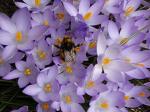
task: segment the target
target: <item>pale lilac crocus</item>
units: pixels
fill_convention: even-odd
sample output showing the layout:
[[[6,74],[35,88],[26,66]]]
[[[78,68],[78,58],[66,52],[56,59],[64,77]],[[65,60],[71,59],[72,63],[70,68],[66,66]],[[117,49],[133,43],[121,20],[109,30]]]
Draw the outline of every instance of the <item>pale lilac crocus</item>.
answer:
[[[66,10],[70,15],[70,16],[77,17],[78,14],[82,15],[84,21],[90,26],[97,25],[103,22],[106,17],[103,15],[99,15],[100,12],[103,7],[104,3],[104,0],[98,0],[91,6],[90,7],[90,3],[91,5],[90,0],[86,0],[85,2],[85,0],[81,0],[79,6],[79,12],[76,8],[76,7],[71,4],[72,3],[66,2],[64,1],[63,3]]]
[[[81,105],[78,103],[82,103],[84,102],[84,98],[76,93],[77,92],[76,88],[77,87],[73,84],[70,83],[66,85],[61,87],[60,94],[60,105],[62,112],[72,112],[76,111],[81,112],[85,112]]]
[[[57,67],[55,66],[51,66],[53,67],[46,68],[42,71],[41,72],[38,76],[37,79],[37,83],[32,85],[27,86],[23,91],[25,94],[35,97],[36,97],[41,101],[46,102],[51,100],[55,101],[59,100],[59,84],[57,80],[56,81],[56,77],[58,74]]]
[[[9,80],[13,79],[18,78],[18,84],[20,88],[22,88],[26,86],[26,85],[30,83],[33,84],[36,82],[37,74],[38,74],[38,70],[35,65],[32,58],[30,56],[26,58],[28,59],[27,60],[26,62],[24,61],[17,61],[15,64],[17,69],[12,71],[9,73],[4,77],[3,78],[3,79],[8,80]]]
[[[40,41],[36,44],[35,45],[35,46],[32,50],[27,53],[32,54],[34,60],[36,65],[40,68],[42,69],[43,68],[47,65],[51,63],[52,59],[52,55],[51,46],[48,46],[48,44],[44,39]]]
[[[30,15],[29,11],[25,8],[24,8],[16,11],[12,17],[13,18],[10,18],[7,16],[3,14],[0,14],[0,29],[1,27],[0,34],[0,44],[5,45],[11,46],[15,46],[18,49],[23,51],[32,49],[33,47],[33,40],[37,40],[43,36],[43,34],[47,28],[46,26],[37,26],[33,28],[31,28],[31,24]]]
[[[94,67],[93,79],[97,79],[104,70],[104,73],[106,73],[106,77],[111,81],[116,82],[123,82],[125,77],[124,76],[122,73],[122,72],[126,72],[134,69],[134,67],[133,66],[122,59],[121,58],[121,50],[119,46],[117,45],[109,45],[108,47],[107,41],[103,33],[99,33],[97,45],[97,53],[98,57],[97,60],[98,62]]]
[[[90,106],[87,112],[115,112],[113,111],[121,112],[120,108],[121,108],[123,107],[125,103],[123,99],[124,94],[122,92],[118,91],[111,91],[113,92],[108,91],[103,93],[102,93],[93,101],[91,101]]]

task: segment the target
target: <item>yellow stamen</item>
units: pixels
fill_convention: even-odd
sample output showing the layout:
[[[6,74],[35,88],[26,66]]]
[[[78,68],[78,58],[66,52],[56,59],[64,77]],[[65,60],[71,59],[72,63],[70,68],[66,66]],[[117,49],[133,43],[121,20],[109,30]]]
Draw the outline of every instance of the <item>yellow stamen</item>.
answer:
[[[43,103],[42,105],[42,109],[47,111],[49,108],[49,104],[47,103]]]
[[[65,14],[61,12],[56,14],[56,18],[59,20],[64,20],[65,15],[63,15]]]
[[[70,104],[72,101],[71,97],[69,96],[65,96],[65,102],[68,104]]]
[[[144,97],[145,95],[145,93],[144,92],[140,92],[139,95],[140,97]]]
[[[21,32],[17,32],[16,35],[16,40],[17,42],[21,42],[23,38],[22,33]]]
[[[45,92],[51,92],[52,88],[51,89],[51,84],[47,83],[49,84],[45,84],[44,89]]]
[[[104,102],[100,104],[100,108],[107,109],[109,108],[109,104],[106,102]]]
[[[124,60],[129,63],[131,62],[131,59],[127,58],[124,59]]]
[[[91,12],[87,12],[83,17],[84,20],[86,21],[90,20],[93,15],[93,13]]]
[[[137,63],[136,65],[140,67],[144,67],[145,65],[142,63]]]
[[[42,23],[46,26],[49,26],[49,22],[46,20]]]
[[[24,70],[24,74],[27,76],[30,76],[32,72],[31,69],[28,68]]]
[[[74,73],[73,72],[72,67],[70,66],[66,66],[66,72],[70,74]]]
[[[111,59],[106,57],[106,59],[105,57],[102,61],[102,64],[105,65],[109,64],[111,61]]]
[[[94,81],[88,81],[86,85],[86,88],[90,88],[94,87],[95,84]]]
[[[134,7],[131,6],[127,8],[125,12],[125,16],[129,16],[134,10]]]
[[[46,59],[46,52],[39,50],[38,49],[37,54],[39,58],[39,59],[43,60]]]
[[[41,0],[35,0],[35,4],[38,8],[41,4]]]
[[[126,100],[126,101],[130,99],[130,97],[128,96],[124,96],[124,100]]]
[[[89,48],[91,48],[91,49],[96,47],[96,42],[90,42],[89,44]]]
[[[0,65],[4,63],[4,61],[0,56]]]

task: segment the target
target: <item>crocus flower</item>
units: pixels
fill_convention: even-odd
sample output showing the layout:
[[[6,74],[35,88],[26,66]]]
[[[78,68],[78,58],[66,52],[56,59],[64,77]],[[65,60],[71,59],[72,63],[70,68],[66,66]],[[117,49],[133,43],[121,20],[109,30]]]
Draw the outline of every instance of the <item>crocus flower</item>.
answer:
[[[43,68],[47,65],[51,63],[52,59],[52,55],[51,52],[52,54],[51,47],[52,46],[48,46],[48,44],[44,39],[40,41],[36,44],[38,45],[35,45],[34,50],[33,48],[30,52],[29,50],[29,54],[32,54],[34,60],[36,65],[40,68]]]
[[[79,6],[79,13],[77,10],[71,3],[67,2],[64,1],[63,3],[66,10],[71,16],[77,17],[78,14],[82,15],[82,16],[84,20],[89,26],[101,24],[100,23],[105,19],[107,18],[103,15],[99,15],[100,12],[104,4],[104,0],[99,0],[95,2],[91,7],[90,4],[90,0],[84,1],[86,0],[81,0]]]
[[[35,96],[40,100],[44,102],[50,101],[51,100],[55,101],[58,100],[59,96],[58,95],[59,89],[59,85],[56,79],[56,77],[58,73],[57,68],[56,66],[53,66],[49,68],[45,68],[38,76],[37,79],[37,83],[32,85],[27,86],[23,91],[25,94],[30,95],[35,97]]]
[[[38,73],[38,71],[34,63],[32,58],[30,56],[28,57],[26,62],[24,61],[19,61],[15,63],[17,69],[12,71],[9,73],[4,77],[3,78],[7,80],[16,79],[14,78],[19,78],[18,80],[18,84],[20,88],[22,88],[26,86],[26,85],[30,83],[33,84],[36,82],[36,78]]]
[[[119,46],[117,45],[111,45],[107,47],[107,42],[105,37],[101,32],[99,35],[97,44],[98,64],[96,64],[94,68],[93,79],[97,79],[100,75],[102,72],[103,70],[105,74],[106,72],[106,77],[110,80],[116,82],[122,82],[124,81],[124,77],[122,73],[122,72],[126,72],[134,69],[134,67],[128,63],[126,62],[122,59],[121,58],[121,50]]]
[[[0,34],[0,42],[2,45],[15,46],[17,49],[25,51],[25,50],[29,50],[33,48],[33,40],[35,40],[42,37],[43,35],[43,34],[47,28],[48,27],[42,26],[38,26],[31,29],[30,13],[29,12],[26,8],[24,8],[15,12],[11,19],[7,16],[3,14],[0,14],[0,29],[1,27]]]
[[[102,83],[103,80],[105,79],[104,76],[101,75],[101,77],[95,80],[92,79],[92,75],[93,67],[91,64],[87,69],[86,76],[84,81],[82,87],[79,87],[78,90],[78,94],[83,94],[84,93],[85,94],[86,93],[91,96],[96,96],[99,92],[103,92],[107,90],[107,86]]]
[[[24,8],[25,7],[29,9],[29,10],[38,11],[43,10],[50,1],[51,0],[23,0],[23,2],[15,2],[16,5],[20,8]],[[16,1],[17,0],[15,0],[15,1]]]
[[[124,102],[123,98],[124,94],[123,93],[119,91],[115,91],[111,92],[107,91],[108,92],[101,93],[96,100],[92,101],[90,104],[90,109],[89,107],[88,112],[112,112],[114,111],[121,112],[120,108],[124,106]]]
[[[61,98],[60,104],[62,112],[73,112],[77,110],[79,112],[85,112],[84,110],[79,103],[83,103],[84,101],[83,97],[76,94],[76,86],[73,84],[70,83],[65,86],[62,86],[60,92],[60,100]]]

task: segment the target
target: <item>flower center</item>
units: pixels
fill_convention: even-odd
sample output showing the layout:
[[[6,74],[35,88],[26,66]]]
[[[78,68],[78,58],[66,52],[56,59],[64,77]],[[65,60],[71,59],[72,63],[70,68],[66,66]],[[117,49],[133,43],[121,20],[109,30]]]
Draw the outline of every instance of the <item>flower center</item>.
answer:
[[[56,14],[56,18],[59,20],[64,20],[65,15],[63,15],[65,14],[61,12]]]
[[[80,52],[80,47],[76,47],[75,50],[76,52]]]
[[[109,108],[109,104],[106,102],[101,103],[99,106],[101,107],[99,108],[108,109]]]
[[[89,48],[91,48],[91,49],[96,47],[96,42],[90,42],[89,44]]]
[[[37,54],[40,60],[42,60],[46,59],[46,52],[39,50],[38,49]]]
[[[57,38],[55,41],[56,46],[57,45],[61,45],[62,41],[62,39],[61,38]]]
[[[42,109],[47,111],[49,108],[49,104],[47,103],[43,103],[42,105]]]
[[[47,83],[49,84],[45,84],[44,89],[45,92],[51,92],[52,88],[51,89],[51,84]]]
[[[125,16],[129,16],[134,10],[134,7],[131,6],[127,8],[125,12]]]
[[[105,65],[109,64],[111,61],[111,59],[106,57],[106,59],[105,57],[102,61],[102,64]]]
[[[24,74],[27,76],[30,76],[32,72],[31,69],[28,68],[24,70]]]
[[[17,42],[21,42],[23,39],[22,33],[21,32],[17,32],[16,35],[16,40]]]
[[[94,81],[88,81],[86,85],[86,88],[90,88],[94,87],[95,84]]]
[[[46,20],[42,23],[46,26],[49,26],[49,22]]]
[[[70,74],[74,73],[73,72],[73,70],[71,66],[66,66],[66,72]]]
[[[38,8],[41,4],[41,0],[35,0],[35,4]]]
[[[72,101],[71,97],[69,96],[65,96],[65,102],[68,104],[70,104]]]
[[[128,96],[124,96],[124,100],[126,100],[126,101],[130,99],[130,97]]]
[[[145,65],[142,63],[137,63],[136,65],[140,67],[144,67]]]
[[[129,40],[129,38],[123,38],[120,40],[120,44],[123,45],[127,44]]]
[[[139,95],[140,97],[144,97],[145,95],[145,93],[144,92],[140,92]]]
[[[84,20],[86,21],[90,20],[93,15],[93,13],[91,12],[87,12],[83,17]]]
[[[0,65],[4,63],[4,61],[0,56]]]

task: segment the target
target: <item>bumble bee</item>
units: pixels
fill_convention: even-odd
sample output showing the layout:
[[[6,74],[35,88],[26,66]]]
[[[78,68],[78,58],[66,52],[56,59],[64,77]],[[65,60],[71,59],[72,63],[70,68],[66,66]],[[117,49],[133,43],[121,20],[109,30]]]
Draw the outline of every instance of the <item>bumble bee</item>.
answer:
[[[61,59],[66,62],[74,62],[75,60],[76,53],[75,49],[77,46],[76,47],[74,43],[71,38],[72,37],[66,36],[65,35],[61,42],[61,45],[59,46],[54,45],[58,48],[59,48],[59,52],[58,53]]]

